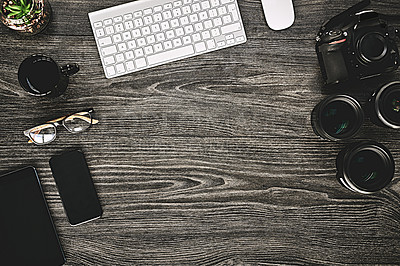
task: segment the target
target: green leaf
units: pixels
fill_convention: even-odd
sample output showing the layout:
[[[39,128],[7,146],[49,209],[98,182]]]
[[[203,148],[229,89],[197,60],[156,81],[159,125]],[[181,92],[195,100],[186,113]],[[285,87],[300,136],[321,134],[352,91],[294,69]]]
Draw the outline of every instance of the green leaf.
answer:
[[[20,11],[13,11],[15,12],[11,12],[10,15],[9,13],[7,17],[9,18],[16,15],[20,13]]]
[[[9,6],[10,9],[8,10],[13,11],[19,11],[23,9],[19,6],[12,5],[14,6]]]
[[[31,8],[31,3],[29,3],[27,7],[28,12]]]
[[[25,7],[26,7],[26,5],[24,1],[25,0],[20,0],[22,6]]]

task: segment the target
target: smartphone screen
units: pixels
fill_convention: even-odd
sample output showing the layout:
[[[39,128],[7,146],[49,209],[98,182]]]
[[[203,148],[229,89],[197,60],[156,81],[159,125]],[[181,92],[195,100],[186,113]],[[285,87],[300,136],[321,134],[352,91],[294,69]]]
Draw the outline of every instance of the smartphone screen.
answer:
[[[102,213],[102,209],[94,186],[90,172],[85,159],[83,153],[79,151],[74,151],[55,156],[50,159],[50,165],[66,214],[71,225],[77,225],[101,217]]]
[[[0,265],[62,265],[66,261],[51,217],[47,205],[36,170],[32,167],[25,168],[0,177]]]

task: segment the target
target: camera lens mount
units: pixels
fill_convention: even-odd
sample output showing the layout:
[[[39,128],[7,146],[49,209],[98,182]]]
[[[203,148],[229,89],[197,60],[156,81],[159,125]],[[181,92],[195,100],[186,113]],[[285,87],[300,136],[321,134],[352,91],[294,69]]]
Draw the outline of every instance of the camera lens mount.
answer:
[[[361,60],[366,63],[370,63],[379,61],[383,59],[387,55],[388,51],[388,46],[387,42],[385,38],[381,33],[375,32],[369,32],[361,37],[357,43],[357,49]]]

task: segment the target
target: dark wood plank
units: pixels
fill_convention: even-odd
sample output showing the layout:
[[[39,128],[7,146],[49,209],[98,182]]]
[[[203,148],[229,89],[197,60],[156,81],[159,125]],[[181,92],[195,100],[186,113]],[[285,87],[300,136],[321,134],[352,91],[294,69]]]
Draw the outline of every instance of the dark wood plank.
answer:
[[[105,79],[86,13],[128,1],[91,1],[53,0],[54,19],[45,33],[32,37],[20,36],[0,26],[0,140],[0,173],[33,164],[38,170],[67,258],[67,265],[186,265],[325,264],[399,264],[400,258],[399,167],[391,186],[379,193],[368,197],[345,190],[336,180],[335,157],[345,145],[322,140],[315,136],[310,125],[310,113],[314,106],[329,93],[322,88],[322,80],[314,50],[315,36],[321,23],[358,1],[294,0],[297,21],[290,29],[275,33],[266,26],[260,1],[238,0],[249,41],[245,44],[109,80]],[[104,218],[78,227],[69,227],[48,163],[51,156],[76,148],[82,149],[86,156],[104,211]],[[32,98],[19,87],[16,77],[19,63],[27,56],[36,53],[45,53],[60,63],[77,62],[82,70],[73,77],[66,93],[57,99]],[[60,129],[57,140],[49,145],[39,147],[27,144],[23,130],[51,119],[86,107],[94,107],[99,124],[79,135],[71,135]],[[355,140],[374,139],[387,145],[394,155],[396,164],[400,166],[399,131],[376,127],[367,121]],[[364,104],[373,89],[390,80],[400,80],[398,71],[385,77],[361,83],[360,88],[348,88]],[[377,11],[388,14],[400,14],[399,0],[384,0],[371,4]]]

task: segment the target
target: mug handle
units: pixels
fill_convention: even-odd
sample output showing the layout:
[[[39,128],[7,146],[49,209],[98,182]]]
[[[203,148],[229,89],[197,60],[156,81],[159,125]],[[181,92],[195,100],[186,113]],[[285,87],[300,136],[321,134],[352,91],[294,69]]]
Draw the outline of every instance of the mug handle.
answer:
[[[62,73],[67,76],[68,76],[68,77],[73,75],[77,73],[78,72],[80,68],[79,68],[78,64],[74,63],[75,64],[68,64],[64,66],[61,67],[61,73]]]

